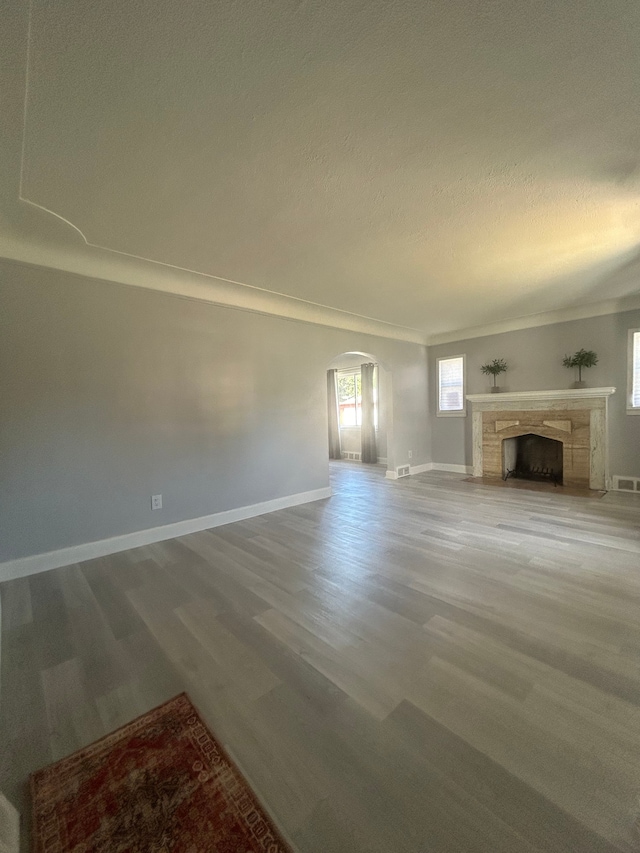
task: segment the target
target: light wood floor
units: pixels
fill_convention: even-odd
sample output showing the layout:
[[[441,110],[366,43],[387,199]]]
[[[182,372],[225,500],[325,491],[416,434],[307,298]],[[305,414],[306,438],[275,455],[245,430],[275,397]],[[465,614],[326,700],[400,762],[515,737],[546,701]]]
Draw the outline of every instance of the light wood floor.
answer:
[[[296,848],[303,853],[362,851],[369,853],[502,853],[632,851],[640,849],[634,825],[640,812],[640,498],[612,493],[599,500],[505,489],[465,482],[461,476],[433,473],[392,482],[377,468],[339,463],[332,466],[334,498],[1,585],[3,618],[0,787],[21,810],[28,810],[25,785],[29,772],[67,754],[185,689]]]

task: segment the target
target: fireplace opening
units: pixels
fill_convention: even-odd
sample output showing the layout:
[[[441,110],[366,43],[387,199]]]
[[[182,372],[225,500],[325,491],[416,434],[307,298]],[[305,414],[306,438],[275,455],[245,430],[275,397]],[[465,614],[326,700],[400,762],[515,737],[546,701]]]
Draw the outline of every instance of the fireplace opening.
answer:
[[[506,480],[510,477],[532,480],[551,481],[556,485],[563,483],[563,443],[559,441],[530,433],[525,435],[503,439],[503,479]]]

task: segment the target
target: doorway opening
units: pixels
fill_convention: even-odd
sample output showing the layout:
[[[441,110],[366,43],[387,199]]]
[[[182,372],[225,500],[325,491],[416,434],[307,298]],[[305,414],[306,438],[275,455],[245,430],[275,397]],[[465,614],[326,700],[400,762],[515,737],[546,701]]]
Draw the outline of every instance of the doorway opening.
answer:
[[[387,466],[388,456],[390,409],[390,372],[373,354],[361,352],[343,352],[329,363],[327,373],[327,386],[329,458],[343,461]]]

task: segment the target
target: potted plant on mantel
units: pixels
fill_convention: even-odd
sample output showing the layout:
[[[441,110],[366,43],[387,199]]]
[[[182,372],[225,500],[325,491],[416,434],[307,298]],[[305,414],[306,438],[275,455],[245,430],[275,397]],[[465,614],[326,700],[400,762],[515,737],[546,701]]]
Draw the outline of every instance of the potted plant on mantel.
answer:
[[[502,389],[496,385],[496,380],[498,375],[504,372],[508,369],[505,359],[494,359],[493,361],[481,366],[481,370],[483,374],[493,376],[493,385],[490,389],[492,393],[498,392]]]
[[[568,368],[578,368],[578,380],[573,383],[573,388],[582,388],[586,387],[586,382],[582,380],[582,369],[591,367],[597,364],[598,360],[597,354],[593,351],[588,351],[584,349],[580,349],[571,356],[565,355],[563,361],[563,365]]]

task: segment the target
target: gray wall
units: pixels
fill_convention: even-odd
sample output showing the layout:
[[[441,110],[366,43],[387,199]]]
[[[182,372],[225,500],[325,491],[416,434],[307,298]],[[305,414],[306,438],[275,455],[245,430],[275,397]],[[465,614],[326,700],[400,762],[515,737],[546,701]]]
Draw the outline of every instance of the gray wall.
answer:
[[[472,465],[472,434],[470,408],[466,418],[436,418],[436,358],[465,353],[467,358],[467,394],[488,392],[492,380],[479,372],[481,365],[495,358],[505,358],[509,371],[499,377],[499,384],[507,391],[568,389],[575,378],[573,372],[562,366],[562,357],[581,348],[597,351],[599,363],[582,374],[589,386],[616,386],[616,392],[609,400],[610,471],[612,475],[640,476],[640,416],[626,415],[627,363],[627,329],[640,327],[640,310],[632,311],[465,340],[429,347],[430,383],[433,392],[430,396],[430,421],[432,436],[432,460],[437,463]]]
[[[371,353],[392,369],[394,397],[389,401],[397,428],[389,454],[400,465],[412,448],[414,464],[428,461],[426,347],[247,312],[14,263],[0,262],[0,532],[0,562],[274,499],[328,485],[326,401],[326,367],[337,354],[353,350]],[[162,493],[164,510],[150,512],[150,495]]]

